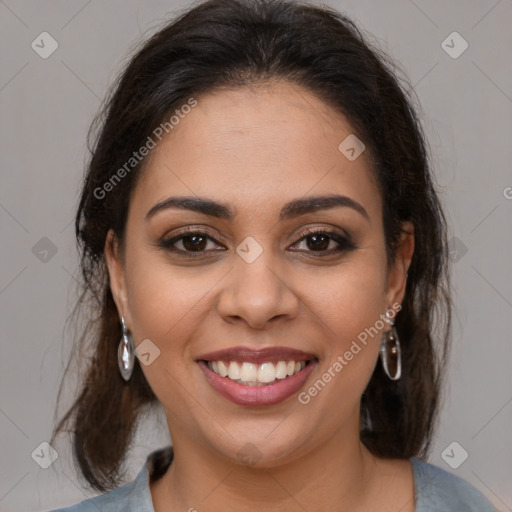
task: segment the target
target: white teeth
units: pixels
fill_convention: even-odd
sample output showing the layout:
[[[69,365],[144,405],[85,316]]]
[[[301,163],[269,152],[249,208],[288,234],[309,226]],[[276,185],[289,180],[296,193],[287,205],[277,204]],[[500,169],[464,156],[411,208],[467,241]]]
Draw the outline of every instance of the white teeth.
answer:
[[[223,377],[227,377],[228,375],[228,368],[224,362],[220,361],[217,363],[218,367],[218,372],[216,372],[217,373]],[[212,364],[212,369],[215,373],[215,367],[214,369],[213,367],[213,361]]]
[[[238,363],[233,361],[232,361],[229,366],[228,373],[228,377],[232,380],[236,380],[240,379],[240,367]]]
[[[294,375],[304,369],[306,365],[305,361],[300,362],[290,361],[279,361],[275,364],[271,362],[266,362],[260,365],[248,362],[238,362],[232,361],[227,364],[222,361],[209,361],[207,364],[209,368],[222,377],[226,377],[234,381],[247,385],[260,385],[272,383],[277,379],[281,380],[287,377]]]
[[[275,375],[277,379],[282,379],[286,377],[287,377],[287,363],[283,361],[279,361],[276,366],[275,371],[276,371]]]
[[[276,377],[274,364],[269,362],[270,363],[265,363],[261,364],[258,370],[258,381],[264,383],[268,383],[274,381]]]
[[[244,362],[241,367],[240,376],[240,380],[247,382],[256,381],[258,377],[258,366],[252,363]]]

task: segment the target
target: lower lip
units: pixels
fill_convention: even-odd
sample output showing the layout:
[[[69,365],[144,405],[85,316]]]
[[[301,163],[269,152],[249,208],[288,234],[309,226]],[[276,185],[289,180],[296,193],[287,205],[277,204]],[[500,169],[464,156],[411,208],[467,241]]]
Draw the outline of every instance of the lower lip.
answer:
[[[275,383],[259,386],[249,386],[240,384],[226,377],[222,377],[209,368],[204,361],[197,361],[200,367],[212,387],[220,394],[224,397],[239,405],[248,406],[260,406],[273,405],[282,402],[299,391],[316,365],[316,361],[310,361],[303,370],[296,374],[274,382]]]

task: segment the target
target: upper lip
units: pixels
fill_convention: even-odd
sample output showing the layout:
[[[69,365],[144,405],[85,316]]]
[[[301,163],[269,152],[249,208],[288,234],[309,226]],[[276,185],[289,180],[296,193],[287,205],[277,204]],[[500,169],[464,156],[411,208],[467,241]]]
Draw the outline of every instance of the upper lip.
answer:
[[[261,364],[267,362],[288,361],[292,360],[296,362],[306,361],[316,359],[316,355],[295,349],[286,347],[275,346],[262,348],[254,348],[246,346],[239,346],[231,348],[216,351],[201,355],[195,360],[212,361],[225,361],[250,362],[256,364]]]

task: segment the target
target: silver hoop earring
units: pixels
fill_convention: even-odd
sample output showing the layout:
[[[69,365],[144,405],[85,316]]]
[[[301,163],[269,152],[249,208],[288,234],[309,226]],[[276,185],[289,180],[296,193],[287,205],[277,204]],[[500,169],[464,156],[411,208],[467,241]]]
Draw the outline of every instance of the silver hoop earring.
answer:
[[[121,375],[125,381],[129,381],[134,367],[135,351],[132,337],[127,328],[125,322],[124,317],[121,317],[122,329],[122,336],[118,348],[118,364]]]
[[[385,372],[389,379],[396,381],[400,379],[401,375],[401,352],[399,339],[397,331],[392,321],[388,311],[386,311],[386,322],[392,326],[390,331],[385,333],[382,338],[380,349],[380,356],[382,365]]]

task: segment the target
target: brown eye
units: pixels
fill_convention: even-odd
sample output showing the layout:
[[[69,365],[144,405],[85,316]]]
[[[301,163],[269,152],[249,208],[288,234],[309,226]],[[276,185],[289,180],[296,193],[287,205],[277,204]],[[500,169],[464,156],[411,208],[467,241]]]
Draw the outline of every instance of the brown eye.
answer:
[[[202,232],[187,231],[170,238],[161,240],[158,245],[179,255],[194,257],[195,256],[201,256],[219,250],[220,244],[210,236]],[[337,232],[319,231],[308,232],[303,235],[296,244],[305,244],[306,249],[292,249],[298,252],[312,253],[319,255],[332,255],[332,254],[351,250],[356,248],[355,244],[347,237],[336,233]]]
[[[313,234],[315,235],[310,235],[305,238],[312,243],[307,244],[308,248],[312,250],[327,250],[332,239],[328,236],[323,234]]]
[[[296,245],[302,243],[306,246],[305,252],[313,252],[331,254],[351,250],[356,248],[355,244],[347,237],[334,232],[322,230],[323,231],[315,231],[303,234],[302,238],[298,241]]]
[[[194,253],[198,255],[215,250],[215,246],[219,247],[217,243],[213,238],[206,234],[201,232],[186,232],[168,239],[164,239],[160,241],[159,245],[164,248],[177,253],[181,253],[184,255],[194,255]],[[209,242],[214,247],[208,248],[208,247]]]
[[[201,235],[188,235],[190,236],[185,236],[181,238],[182,243],[187,251],[201,251],[206,247],[208,238]]]

